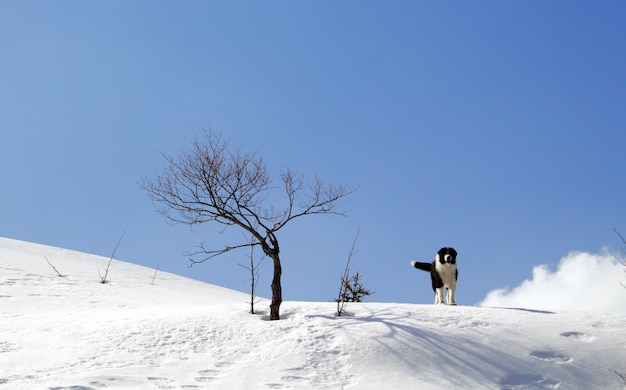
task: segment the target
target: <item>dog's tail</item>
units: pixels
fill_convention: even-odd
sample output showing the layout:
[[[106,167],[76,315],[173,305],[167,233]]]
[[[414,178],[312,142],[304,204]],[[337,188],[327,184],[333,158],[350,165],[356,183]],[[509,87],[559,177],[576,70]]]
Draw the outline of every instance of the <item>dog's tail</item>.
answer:
[[[428,272],[430,272],[432,268],[432,263],[426,263],[414,261],[411,261],[410,264],[415,268]]]

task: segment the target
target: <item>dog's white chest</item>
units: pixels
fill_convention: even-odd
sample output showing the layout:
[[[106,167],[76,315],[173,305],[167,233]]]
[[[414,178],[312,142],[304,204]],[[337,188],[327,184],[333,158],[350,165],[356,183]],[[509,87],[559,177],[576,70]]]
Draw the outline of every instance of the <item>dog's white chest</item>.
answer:
[[[450,288],[456,286],[456,273],[457,269],[456,264],[448,264],[450,263],[441,264],[440,262],[436,262],[435,268],[441,279],[445,288]]]

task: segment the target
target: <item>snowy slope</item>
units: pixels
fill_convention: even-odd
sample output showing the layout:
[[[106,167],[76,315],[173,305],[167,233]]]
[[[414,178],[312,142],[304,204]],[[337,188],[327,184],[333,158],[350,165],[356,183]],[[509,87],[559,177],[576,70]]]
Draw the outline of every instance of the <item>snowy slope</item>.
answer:
[[[334,317],[334,303],[283,302],[281,321],[268,321],[265,315],[248,315],[248,295],[158,271],[152,284],[155,270],[113,260],[107,284],[99,283],[98,270],[104,271],[109,259],[66,250],[0,238],[0,389],[94,389],[117,388],[140,389],[578,389],[603,389],[620,388],[619,378],[608,370],[626,371],[626,316],[578,312],[558,313],[499,308],[456,307],[383,303],[348,304],[349,317]],[[43,257],[47,257],[65,277],[58,277]],[[267,299],[257,306],[266,309]]]

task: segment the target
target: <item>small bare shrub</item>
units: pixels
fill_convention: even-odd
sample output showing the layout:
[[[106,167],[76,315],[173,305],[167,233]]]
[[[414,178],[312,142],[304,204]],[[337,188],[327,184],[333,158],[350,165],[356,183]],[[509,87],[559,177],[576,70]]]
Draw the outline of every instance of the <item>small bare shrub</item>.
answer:
[[[361,302],[367,296],[372,295],[371,291],[364,288],[362,283],[360,274],[358,272],[350,277],[350,265],[352,257],[355,253],[356,244],[360,232],[360,228],[356,235],[348,255],[347,263],[342,276],[338,296],[333,301],[337,303],[337,316],[341,316],[345,313],[344,308],[346,302]]]

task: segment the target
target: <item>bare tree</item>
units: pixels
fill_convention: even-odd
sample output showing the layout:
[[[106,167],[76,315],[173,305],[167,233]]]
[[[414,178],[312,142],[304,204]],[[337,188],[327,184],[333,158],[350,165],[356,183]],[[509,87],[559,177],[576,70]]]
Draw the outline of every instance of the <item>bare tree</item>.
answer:
[[[272,189],[272,177],[268,172],[264,159],[254,153],[245,153],[238,149],[229,149],[229,142],[222,139],[221,135],[208,131],[202,140],[195,139],[189,151],[183,151],[179,158],[163,155],[169,164],[164,173],[151,180],[143,179],[141,185],[155,204],[157,210],[175,224],[195,225],[211,222],[223,225],[225,229],[232,226],[242,229],[253,237],[252,242],[245,242],[217,249],[208,249],[202,243],[197,251],[191,254],[191,264],[201,263],[207,260],[235,249],[253,246],[260,246],[264,254],[273,260],[272,300],[270,306],[270,320],[278,320],[282,296],[281,279],[282,271],[277,233],[291,221],[302,216],[321,214],[344,214],[334,211],[337,201],[354,192],[356,188],[323,184],[319,179],[305,185],[303,177],[288,169],[280,172],[285,198],[282,207],[276,207],[268,200]]]

